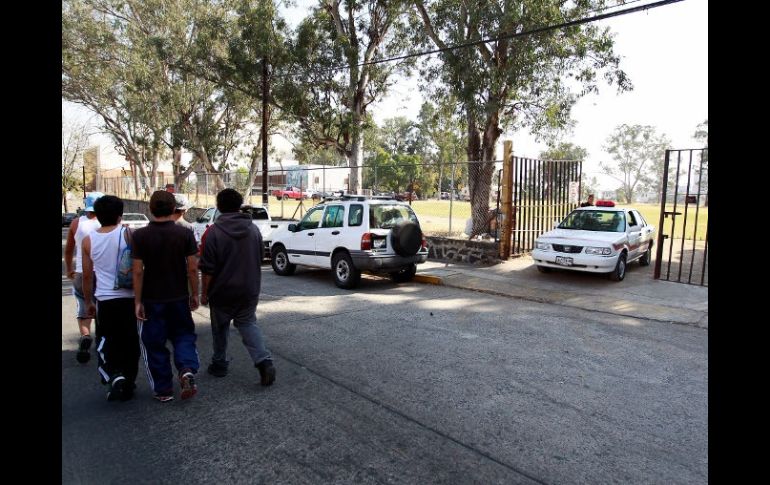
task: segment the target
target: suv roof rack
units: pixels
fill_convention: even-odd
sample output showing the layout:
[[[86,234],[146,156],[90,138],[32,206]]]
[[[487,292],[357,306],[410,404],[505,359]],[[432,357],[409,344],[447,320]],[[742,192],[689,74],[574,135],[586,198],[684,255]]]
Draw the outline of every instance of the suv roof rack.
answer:
[[[357,194],[345,194],[340,196],[328,196],[323,198],[323,201],[354,201],[377,200],[397,200],[393,197],[389,196],[372,196]]]

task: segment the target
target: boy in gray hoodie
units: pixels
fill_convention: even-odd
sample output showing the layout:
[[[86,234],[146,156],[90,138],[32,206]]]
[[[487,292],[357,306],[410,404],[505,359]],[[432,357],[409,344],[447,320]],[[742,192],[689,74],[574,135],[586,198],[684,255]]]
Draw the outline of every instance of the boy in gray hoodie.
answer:
[[[263,257],[263,246],[261,232],[252,222],[251,215],[239,212],[244,199],[237,191],[229,188],[217,193],[217,207],[221,214],[217,221],[207,229],[202,245],[199,265],[202,275],[202,286],[201,305],[209,304],[213,341],[213,356],[207,372],[218,377],[224,377],[227,373],[229,362],[226,355],[229,328],[231,321],[241,334],[242,340],[260,374],[261,385],[268,386],[274,382],[276,373],[271,354],[265,345],[263,337],[257,324],[256,313],[261,283],[261,265]]]

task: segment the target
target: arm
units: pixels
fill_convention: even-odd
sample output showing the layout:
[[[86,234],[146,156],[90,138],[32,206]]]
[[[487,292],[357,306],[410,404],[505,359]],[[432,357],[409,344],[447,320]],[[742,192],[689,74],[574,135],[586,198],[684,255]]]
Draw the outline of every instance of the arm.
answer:
[[[75,249],[75,241],[74,236],[77,230],[79,219],[75,218],[70,224],[67,236],[64,255],[65,257],[66,275],[69,279],[73,279],[75,273],[73,265],[73,260]]]
[[[202,286],[200,303],[203,305],[208,305],[208,298],[207,294],[209,285],[212,279],[212,275],[204,274],[202,272]]]
[[[142,303],[143,275],[143,261],[134,257],[132,270],[133,274],[133,286],[135,294],[135,310],[136,318],[140,320],[146,320],[144,308]]]
[[[199,304],[198,297],[198,263],[197,256],[194,254],[187,257],[188,280],[191,288],[190,303],[190,309],[194,311],[198,308]]]
[[[83,286],[84,298],[89,318],[95,318],[96,314],[96,306],[94,300],[94,286],[93,263],[90,254],[90,236],[86,236],[82,241]]]

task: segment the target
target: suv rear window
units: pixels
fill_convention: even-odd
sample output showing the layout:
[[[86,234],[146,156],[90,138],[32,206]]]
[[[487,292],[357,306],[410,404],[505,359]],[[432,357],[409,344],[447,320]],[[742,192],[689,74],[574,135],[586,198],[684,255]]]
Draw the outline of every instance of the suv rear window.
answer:
[[[400,222],[407,220],[419,224],[418,219],[410,207],[406,205],[384,204],[376,204],[370,205],[369,213],[370,229],[388,229],[393,227]]]
[[[240,211],[247,214],[251,214],[252,220],[268,220],[269,218],[268,212],[262,207],[244,207],[240,209]]]

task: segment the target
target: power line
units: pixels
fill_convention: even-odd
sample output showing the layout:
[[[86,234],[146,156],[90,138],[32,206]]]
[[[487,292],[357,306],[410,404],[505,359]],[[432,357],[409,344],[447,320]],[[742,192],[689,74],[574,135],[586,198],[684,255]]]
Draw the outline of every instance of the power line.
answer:
[[[348,69],[352,67],[361,67],[397,61],[466,48],[498,41],[517,38],[588,23],[651,9],[683,1],[684,0],[662,0],[657,2],[638,6],[594,16],[537,28],[522,32],[491,37],[475,41],[414,53],[406,54],[394,57],[363,62],[353,65],[348,64],[315,70],[318,73]],[[275,75],[272,77],[283,77],[291,74],[287,73],[280,75]],[[612,6],[597,11],[601,11],[616,7]],[[633,0],[627,4],[638,2],[642,0]]]

